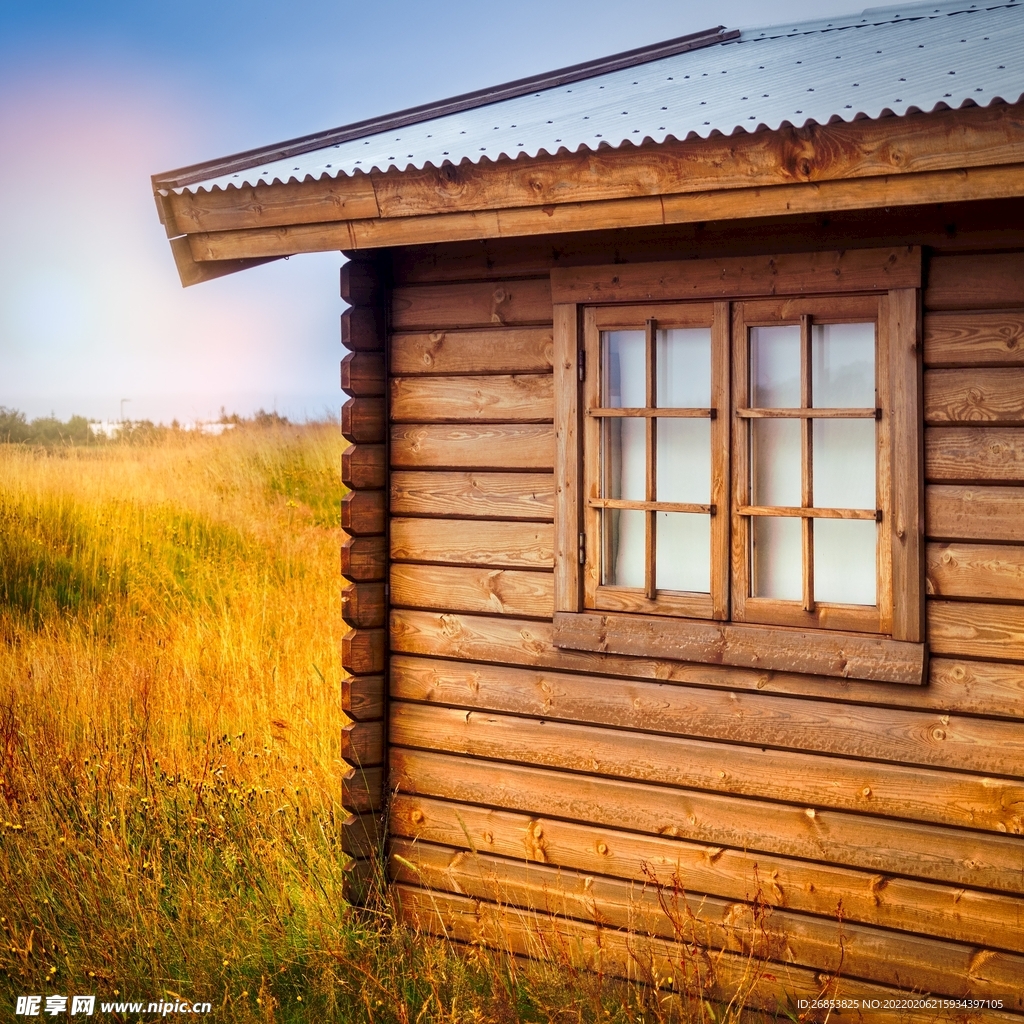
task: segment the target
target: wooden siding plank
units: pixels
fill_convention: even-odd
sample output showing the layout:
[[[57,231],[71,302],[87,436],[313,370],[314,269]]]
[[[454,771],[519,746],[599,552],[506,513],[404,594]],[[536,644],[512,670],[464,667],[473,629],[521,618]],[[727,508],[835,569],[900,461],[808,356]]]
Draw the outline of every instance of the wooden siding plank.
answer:
[[[926,490],[926,524],[929,537],[968,540],[1012,542],[1024,542],[1024,487],[969,487],[945,485],[931,485]]]
[[[798,999],[819,1000],[831,997],[900,1005],[900,990],[872,982],[837,977],[784,963],[752,977],[749,954],[716,953],[713,970],[696,966],[704,962],[692,948],[675,942],[535,912],[518,910],[457,895],[435,892],[401,884],[396,886],[401,920],[418,929],[432,931],[458,942],[495,947],[507,953],[544,960],[566,961],[589,971],[636,980],[653,985],[665,985],[670,978],[685,977],[682,987],[699,993],[701,1011],[717,1002],[724,1005],[742,991],[745,1007],[777,1014],[780,1007],[793,1005]],[[694,1004],[669,992],[659,996],[659,1011],[682,1020]],[[935,1010],[899,1010],[901,1024],[935,1024]],[[986,1020],[996,1024],[1020,1024],[1018,1015],[987,1009]],[[861,1020],[877,1019],[860,1015]]]
[[[1019,979],[1024,975],[1024,957],[906,934],[897,936],[841,918],[827,920],[777,910],[765,921],[750,904],[690,895],[668,876],[651,878],[644,887],[599,875],[575,875],[544,864],[444,846],[399,839],[392,842],[389,874],[398,882],[568,917],[669,940],[685,935],[688,942],[706,948],[795,963],[818,970],[835,970],[841,952],[843,978],[856,978],[946,996],[1000,1001],[1005,1005],[1024,1008]],[[975,974],[976,961],[986,964],[983,972]]]
[[[527,764],[543,767],[742,797],[750,797],[943,825],[966,826],[1002,834],[1024,834],[1024,787],[1020,783],[909,766],[852,760],[809,753],[615,729],[505,714],[405,703],[393,684],[388,730],[389,742],[398,745]],[[765,727],[765,745],[772,742],[770,725]],[[1013,769],[1019,772],[1019,752]]]
[[[385,693],[384,677],[379,675],[369,676],[348,676],[342,679],[342,708],[347,717],[357,721],[370,721],[384,717]]]
[[[555,302],[578,303],[674,300],[702,298],[733,298],[763,296],[832,294],[843,291],[879,292],[891,289],[918,288],[921,280],[921,255],[916,246],[886,249],[852,249],[844,251],[688,260],[645,264],[616,264],[594,267],[554,268],[551,273],[552,296]]]
[[[520,615],[550,618],[553,613],[552,573],[517,570],[488,569],[402,564],[392,564],[390,573],[392,605],[462,611],[489,612],[495,614]]]
[[[1024,482],[1024,429],[1013,427],[933,427],[925,430],[925,468],[927,480],[934,481],[971,483],[979,481],[1005,482],[1010,483]]]
[[[958,542],[943,544],[932,543],[927,546],[927,582],[929,595],[944,597],[962,597],[979,599],[1024,601],[1024,546],[972,544]]]
[[[507,375],[442,377],[401,377],[392,379],[390,414],[393,422],[429,423],[434,422],[551,422],[554,415],[553,387],[551,374]]]
[[[548,278],[491,283],[464,283],[397,287],[392,294],[392,328],[397,331],[468,328],[494,325],[539,324],[550,325],[552,316],[551,288]]]
[[[345,486],[354,489],[371,489],[382,488],[386,485],[387,475],[387,459],[385,445],[349,445],[342,454],[342,481]]]
[[[937,653],[970,657],[998,659],[1008,661],[1024,661],[1024,605],[1001,605],[965,602],[930,600],[927,606],[928,640],[932,650]]]
[[[766,905],[830,917],[842,910],[844,919],[887,928],[1012,950],[1024,948],[1024,925],[1019,902],[1002,895],[905,878],[696,843],[664,836],[638,835],[616,829],[399,793],[390,806],[389,827],[392,835],[531,860],[581,872],[601,874],[645,884],[653,871],[660,878],[677,878],[684,891],[743,901],[758,891]]]
[[[966,831],[837,811],[798,807],[721,794],[680,790],[651,784],[464,757],[392,746],[389,752],[392,788],[405,792],[655,835],[675,837],[706,844],[864,869],[888,878],[890,874],[1018,894],[1024,893],[1024,853],[1019,837]]]
[[[347,536],[343,542],[341,549],[341,572],[345,578],[354,582],[370,582],[381,581],[386,578],[387,558],[387,539],[381,536]]]
[[[384,356],[382,352],[349,352],[341,362],[341,389],[351,397],[378,397],[386,394]]]
[[[343,496],[341,504],[341,524],[346,533],[354,535],[367,535],[383,533],[386,515],[386,492],[379,490],[352,490]]]
[[[1000,368],[965,368],[929,370],[924,376],[925,399],[925,422],[932,424],[955,423],[994,423],[1019,425],[1024,423],[1024,368]]]
[[[1016,665],[933,657],[929,659],[929,686],[894,688],[890,685],[830,678],[558,649],[552,645],[553,624],[485,616],[396,610],[390,616],[390,638],[394,652],[480,662],[486,665],[495,663],[673,682],[702,687],[773,693],[852,702],[994,716],[1024,721],[1024,675]]]
[[[385,741],[383,720],[367,722],[350,722],[341,729],[341,755],[343,760],[353,767],[362,768],[383,764]]]
[[[1024,778],[1024,733],[1019,724],[936,713],[798,699],[770,694],[696,688],[674,683],[640,681],[395,655],[391,658],[390,692],[395,699],[669,735],[893,762],[900,765],[922,765]],[[1024,781],[968,780],[961,796],[954,798],[955,777],[943,775],[950,783],[945,807],[929,812],[936,820],[1010,832],[1024,832]],[[876,786],[868,795],[860,787],[850,794],[854,806],[871,809],[882,795]],[[837,783],[844,766],[829,761],[828,780]],[[903,781],[921,777],[913,768]],[[907,817],[915,801],[908,798]],[[723,785],[711,779],[711,789]]]
[[[391,558],[396,561],[541,569],[551,569],[553,565],[553,526],[548,524],[491,522],[478,520],[449,520],[392,518],[390,525]]]
[[[371,397],[350,398],[343,404],[341,421],[343,437],[352,444],[375,444],[383,442],[386,436],[386,412],[384,399]]]
[[[385,596],[385,586],[383,582],[347,583],[342,589],[342,617],[346,624],[354,628],[369,628],[384,627],[387,616],[387,604]]]
[[[351,766],[342,776],[342,805],[346,811],[356,814],[380,810],[383,800],[384,769],[380,767],[361,767]]]
[[[974,309],[992,309],[1024,307],[1024,252],[998,254],[939,256],[930,259],[927,286],[924,296],[926,309],[964,311]]]
[[[996,313],[969,313],[931,314],[924,318],[924,347],[925,365],[930,367],[961,366],[1011,366],[1024,367],[1024,312],[1008,311]]]
[[[391,460],[393,468],[406,469],[422,468],[499,470],[515,469],[552,471],[554,459],[554,429],[550,425],[516,424],[490,425],[467,424],[458,426],[438,425],[395,425],[391,432]]]
[[[790,629],[744,623],[719,624],[700,620],[672,619],[666,616],[641,617],[612,613],[589,612],[582,614],[556,613],[554,625],[554,643],[560,648],[669,659],[914,685],[921,685],[926,679],[926,652],[921,643],[898,641],[871,635]]]
[[[552,330],[545,328],[490,328],[477,331],[438,331],[414,334],[393,334],[391,340],[391,373],[398,375],[512,373],[544,373],[552,370],[553,347]]]
[[[390,508],[393,514],[460,518],[474,516],[486,519],[498,518],[522,520],[552,520],[554,513],[554,483],[552,474],[504,473],[477,472],[473,473],[396,471],[391,474]]]

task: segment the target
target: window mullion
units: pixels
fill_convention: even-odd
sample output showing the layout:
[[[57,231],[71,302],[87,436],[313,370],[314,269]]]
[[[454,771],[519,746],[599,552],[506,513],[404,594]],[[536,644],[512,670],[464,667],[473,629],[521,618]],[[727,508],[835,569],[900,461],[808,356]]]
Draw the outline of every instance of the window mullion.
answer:
[[[656,572],[656,512],[648,509],[645,513],[645,595],[652,601],[656,596],[657,585]],[[646,322],[646,406],[651,409],[656,408],[657,388],[657,348],[656,344],[657,330],[656,320],[649,318]],[[645,500],[650,503],[656,500],[657,448],[657,422],[654,416],[645,417],[646,453],[646,481]]]
[[[801,521],[803,574],[803,607],[806,612],[814,611],[814,553],[813,518],[804,516]],[[813,502],[813,442],[812,419],[808,417],[801,419],[801,503],[803,508],[810,508]],[[811,317],[805,314],[801,316],[800,330],[801,364],[801,406],[805,409],[811,408],[812,402],[811,328]]]

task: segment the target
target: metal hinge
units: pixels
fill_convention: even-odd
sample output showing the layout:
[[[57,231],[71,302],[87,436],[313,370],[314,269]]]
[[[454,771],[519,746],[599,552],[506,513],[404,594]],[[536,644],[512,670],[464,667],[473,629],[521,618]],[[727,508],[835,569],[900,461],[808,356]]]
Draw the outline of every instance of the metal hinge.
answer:
[[[586,550],[586,533],[580,532],[578,536],[578,561],[581,565],[585,564]]]
[[[581,383],[585,380],[586,366],[585,349],[580,349],[578,353],[578,378]]]

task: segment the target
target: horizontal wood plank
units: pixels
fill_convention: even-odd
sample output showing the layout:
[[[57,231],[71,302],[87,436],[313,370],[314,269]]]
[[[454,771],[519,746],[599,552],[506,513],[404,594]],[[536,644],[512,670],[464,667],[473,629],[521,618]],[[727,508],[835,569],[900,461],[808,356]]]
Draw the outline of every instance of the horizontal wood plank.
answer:
[[[400,745],[676,787],[691,790],[781,801],[806,807],[858,812],[944,825],[974,827],[1001,834],[1024,834],[1024,787],[1021,783],[901,765],[856,760],[656,734],[640,733],[526,717],[402,702],[393,685],[388,730],[389,742]],[[1019,774],[1019,752],[1013,770]],[[770,729],[766,728],[766,743],[771,741]]]
[[[930,367],[975,366],[1024,366],[1024,311],[1007,311],[995,313],[964,312],[928,314],[924,319],[924,363]]]
[[[558,647],[639,656],[650,656],[697,662],[917,685],[925,681],[926,653],[921,645],[863,635],[793,630],[745,624],[722,624],[696,620],[673,620],[666,617],[638,618],[624,615],[593,613],[558,613],[555,618],[554,643]]]
[[[350,766],[342,775],[342,806],[351,813],[359,814],[372,811],[376,812],[380,810],[383,804],[384,769],[379,767],[364,767]]]
[[[932,484],[925,491],[927,533],[930,537],[966,540],[982,540],[1024,543],[1024,487],[973,486],[940,485]]]
[[[551,425],[529,424],[468,424],[456,426],[429,425],[395,425],[391,432],[391,458],[393,467],[401,469],[432,468],[449,469],[500,469],[551,470],[554,462],[554,430]]]
[[[381,850],[381,820],[379,814],[372,812],[366,812],[361,814],[350,814],[340,825],[342,851],[350,857],[359,860],[370,860]]]
[[[341,389],[351,397],[376,397],[385,395],[385,369],[383,352],[350,352],[341,362]]]
[[[396,471],[391,474],[390,506],[393,514],[427,516],[496,518],[526,520],[552,520],[554,513],[554,483],[552,474],[477,472],[467,473]]]
[[[347,536],[343,542],[341,549],[341,572],[344,577],[353,582],[366,582],[381,581],[386,578],[387,560],[387,540],[382,534],[372,536]]]
[[[384,677],[379,674],[369,676],[345,676],[342,681],[342,709],[346,716],[356,721],[372,721],[383,717],[385,704],[385,688]]]
[[[550,324],[552,316],[551,287],[547,278],[496,283],[464,283],[397,287],[392,294],[392,329],[399,332],[414,330],[448,330],[498,325]]]
[[[925,308],[932,310],[951,310],[992,309],[1024,307],[1024,252],[1000,254],[937,256],[930,260],[927,285],[924,294]]]
[[[509,328],[491,327],[480,331],[457,331],[443,330],[414,334],[393,334],[391,338],[391,372],[397,375],[437,374],[446,375],[496,373],[544,373],[552,370],[553,339],[551,328]]]
[[[470,611],[551,618],[553,611],[553,577],[551,573],[509,569],[490,569],[419,565],[400,563],[390,566],[391,605],[418,608],[430,608],[455,611]]]
[[[372,397],[350,398],[343,404],[341,422],[343,438],[353,444],[373,444],[382,443],[386,436],[386,414],[384,398]]]
[[[617,264],[601,267],[554,268],[551,275],[554,302],[592,303],[792,295],[832,294],[843,291],[882,291],[895,288],[916,288],[921,281],[921,253],[915,246],[880,250],[868,249],[770,256],[739,257],[646,264]]]
[[[833,917],[842,909],[844,919],[902,931],[1013,950],[1024,948],[1024,926],[1018,901],[990,893],[847,868],[695,843],[667,836],[639,835],[611,828],[398,793],[391,802],[389,824],[392,835],[544,863],[574,871],[611,876],[643,884],[653,875],[663,879],[677,878],[685,891],[743,901],[758,893],[768,906]]]
[[[924,374],[924,402],[925,422],[933,424],[956,423],[979,423],[1024,424],[1024,368],[984,368],[931,369]]]
[[[385,734],[383,720],[366,722],[350,722],[343,727],[341,733],[341,755],[343,760],[353,767],[364,768],[382,764],[384,760]]]
[[[387,633],[385,629],[350,629],[342,638],[342,666],[346,671],[355,675],[374,675],[383,672],[387,653]]]
[[[713,846],[753,851],[909,877],[1017,894],[1024,892],[1024,858],[1019,837],[890,820],[841,811],[797,807],[723,794],[681,790],[637,782],[396,747],[390,748],[391,788],[404,792],[610,827],[643,834],[676,837]]]
[[[339,293],[343,301],[353,306],[381,306],[385,291],[383,282],[387,275],[386,269],[373,259],[349,259],[340,266],[339,283]],[[338,183],[345,179],[337,179]]]
[[[392,518],[390,525],[391,558],[398,561],[543,569],[551,569],[553,565],[553,527],[548,524],[493,522],[478,520],[451,520]]]
[[[551,374],[505,375],[440,377],[401,377],[392,379],[390,414],[393,422],[431,423],[438,422],[551,422],[555,413]]]
[[[742,991],[746,1008],[777,1014],[779,1007],[840,996],[863,1005],[901,1004],[901,990],[873,982],[844,977],[787,964],[752,975],[750,955],[723,951],[714,956],[714,970],[702,970],[695,965],[705,962],[691,946],[635,932],[628,932],[532,911],[524,911],[463,896],[399,884],[395,886],[400,919],[415,928],[445,936],[450,941],[495,947],[507,954],[564,962],[571,967],[662,987],[681,976],[687,979],[680,987],[699,994],[701,1008],[727,1003]],[[659,1012],[681,1020],[694,1002],[667,992],[658,996]],[[935,1024],[935,1011],[909,1008],[900,1012],[901,1024]],[[1018,1016],[991,1009],[985,1017],[994,1024],[1017,1024]],[[859,1015],[861,1020],[880,1019]]]
[[[352,490],[343,496],[341,504],[341,524],[344,531],[352,535],[362,535],[379,534],[384,532],[386,512],[386,492],[382,490]]]
[[[719,689],[774,693],[842,701],[994,716],[1024,721],[1024,675],[1017,666],[952,658],[929,658],[929,685],[922,687],[899,687],[840,679],[587,652],[565,650],[553,647],[553,624],[479,615],[393,610],[390,619],[390,639],[395,652],[487,663],[528,666],[638,679],[651,679]]]
[[[797,699],[769,694],[714,690],[667,683],[410,657],[396,654],[391,659],[390,692],[395,699],[654,733],[891,762],[901,765],[927,765],[964,771],[1024,777],[1024,732],[1019,724],[938,713]],[[950,780],[945,802],[956,805],[927,811],[927,819],[1010,832],[1024,831],[1024,781],[968,780],[962,796],[954,799],[954,776],[937,776]],[[876,784],[866,795],[854,769],[831,762],[819,772],[837,784],[842,771],[852,771],[849,804],[871,810],[884,795]],[[903,799],[909,817],[915,802],[913,794],[892,792],[890,806],[898,809]],[[915,768],[899,776],[907,786],[921,774]],[[941,805],[942,783],[935,781],[936,792]],[[724,783],[712,779],[707,784],[716,789]]]
[[[932,427],[925,430],[925,471],[928,480],[969,483],[983,481],[1015,483],[1024,482],[1024,428],[1012,427]]]
[[[378,352],[384,350],[384,319],[381,311],[375,308],[351,307],[341,314],[341,338],[343,346],[351,352]]]
[[[342,587],[342,617],[346,624],[354,628],[375,628],[384,626],[387,615],[387,603],[385,595],[385,587],[383,582],[348,583]]]
[[[1024,601],[1024,546],[973,544],[961,542],[939,544],[935,543],[927,544],[926,567],[927,594],[942,597],[963,597],[975,599]]]
[[[1024,662],[1024,605],[1002,605],[966,602],[930,600],[927,605],[928,642],[935,653],[968,657],[987,658]]]
[[[354,489],[378,489],[386,486],[387,478],[387,458],[385,445],[350,445],[343,451],[341,473],[344,486]]]
[[[664,939],[678,939],[681,932],[699,947],[788,962],[825,971],[836,969],[841,941],[843,975],[946,996],[996,1000],[1024,1007],[1018,979],[1024,974],[1024,957],[906,934],[898,936],[847,920],[812,918],[777,909],[767,920],[760,919],[752,906],[714,898],[689,895],[670,876],[652,878],[643,887],[599,875],[575,875],[541,863],[497,856],[489,851],[469,851],[400,839],[393,842],[389,874],[397,881],[514,906],[544,914],[552,913]],[[986,963],[983,975],[973,974],[977,957]]]

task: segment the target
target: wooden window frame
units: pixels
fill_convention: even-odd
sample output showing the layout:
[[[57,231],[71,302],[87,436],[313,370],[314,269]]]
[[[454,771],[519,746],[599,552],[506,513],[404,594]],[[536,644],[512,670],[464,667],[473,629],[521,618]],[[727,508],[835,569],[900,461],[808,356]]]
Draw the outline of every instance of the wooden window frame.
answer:
[[[644,328],[646,337],[646,406],[633,412],[644,415],[646,439],[646,494],[643,502],[601,497],[600,432],[603,419],[624,415],[624,410],[601,409],[600,372],[583,374],[583,510],[585,546],[584,607],[607,611],[684,615],[689,617],[722,620],[728,617],[729,522],[728,515],[729,459],[729,303],[679,303],[585,307],[583,315],[584,366],[599,367],[602,331]],[[655,496],[657,419],[678,416],[707,419],[710,423],[712,473],[708,505],[686,505],[657,501]],[[711,334],[711,405],[704,409],[658,410],[656,396],[656,333],[659,328],[707,327]],[[655,577],[656,517],[658,511],[702,513],[710,515],[712,559],[708,594],[657,590]],[[645,592],[600,583],[600,567],[604,560],[600,519],[603,507],[635,508],[645,513]]]
[[[919,685],[925,681],[923,549],[923,448],[921,350],[921,253],[916,247],[876,250],[561,269],[552,272],[555,355],[555,645],[568,648]],[[876,319],[877,444],[878,508],[885,510],[879,535],[878,610],[839,605],[803,607],[771,607],[746,596],[748,555],[742,538],[750,513],[740,485],[748,474],[744,422],[749,420],[746,378],[748,327],[760,322],[803,322],[805,336],[815,317],[826,322]],[[712,595],[701,605],[689,595],[616,595],[595,583],[600,549],[592,491],[598,435],[597,372],[597,339],[604,325],[637,327],[637,315],[666,325],[686,316],[684,303],[705,316],[712,306],[713,351],[726,351],[726,395],[715,390],[712,428],[727,454],[726,476],[711,487],[725,486],[726,527],[713,534]],[[713,333],[718,328],[730,333],[731,346]],[[722,560],[720,533],[732,555]],[[715,582],[715,573],[728,575],[728,587]]]

